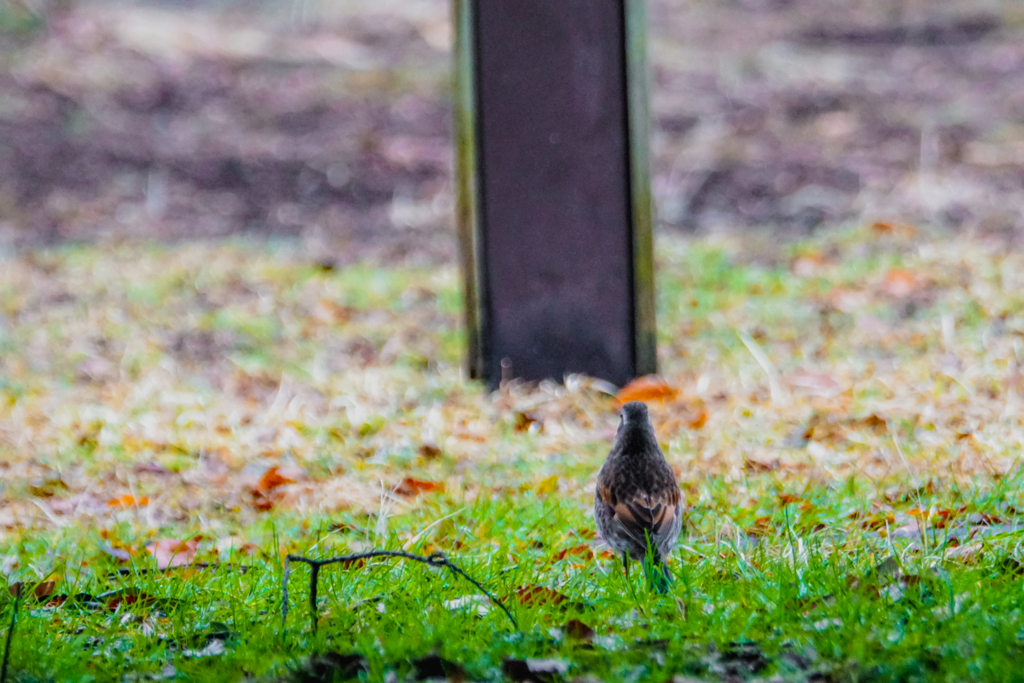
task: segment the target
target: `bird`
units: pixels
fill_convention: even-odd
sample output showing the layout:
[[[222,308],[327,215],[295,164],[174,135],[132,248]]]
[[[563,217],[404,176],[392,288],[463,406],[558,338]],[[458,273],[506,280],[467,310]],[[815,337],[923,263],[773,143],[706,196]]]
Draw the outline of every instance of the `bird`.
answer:
[[[656,438],[646,405],[641,402],[628,402],[622,407],[621,418],[613,446],[598,474],[595,495],[595,516],[598,529],[605,541],[622,556],[624,571],[628,580],[630,559],[642,562],[649,586],[662,593],[667,592],[671,579],[665,559],[677,543],[682,523],[682,507],[680,503],[680,491],[672,469],[666,461]]]

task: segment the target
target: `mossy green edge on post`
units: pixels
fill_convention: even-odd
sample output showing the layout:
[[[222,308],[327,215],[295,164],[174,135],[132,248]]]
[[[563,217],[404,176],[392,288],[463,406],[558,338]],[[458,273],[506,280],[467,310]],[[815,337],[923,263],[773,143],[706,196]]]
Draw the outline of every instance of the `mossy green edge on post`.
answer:
[[[649,154],[649,121],[646,16],[644,0],[623,0],[627,99],[627,119],[629,146],[630,186],[632,209],[632,227],[635,357],[635,368],[638,376],[657,372],[657,360],[653,250],[653,203],[651,189]]]
[[[456,224],[459,242],[466,328],[466,369],[470,378],[477,379],[483,377],[484,363],[482,342],[483,318],[483,282],[481,278],[479,234],[479,192],[477,172],[477,143],[474,18],[473,0],[454,0],[452,7],[455,31],[453,87],[454,128],[456,145]]]

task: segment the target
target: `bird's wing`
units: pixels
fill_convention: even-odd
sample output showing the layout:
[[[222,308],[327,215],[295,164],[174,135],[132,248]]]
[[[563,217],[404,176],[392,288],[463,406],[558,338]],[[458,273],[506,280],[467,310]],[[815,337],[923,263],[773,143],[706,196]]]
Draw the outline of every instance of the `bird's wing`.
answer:
[[[626,496],[618,496],[611,487],[598,487],[598,494],[624,532],[642,549],[646,547],[648,538],[659,551],[664,550],[664,546],[674,540],[673,534],[678,534],[680,517],[679,500],[680,496],[678,488],[671,487],[654,494],[638,490]]]

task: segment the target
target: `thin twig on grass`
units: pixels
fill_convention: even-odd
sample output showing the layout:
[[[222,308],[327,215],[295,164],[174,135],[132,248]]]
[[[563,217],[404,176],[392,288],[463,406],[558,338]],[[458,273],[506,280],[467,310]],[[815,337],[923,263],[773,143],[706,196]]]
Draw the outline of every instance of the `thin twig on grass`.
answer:
[[[15,629],[17,616],[20,605],[22,593],[25,588],[19,585],[15,595],[15,599],[9,628],[7,633],[2,665],[0,665],[0,683],[6,683],[8,667],[12,643],[13,634]]]
[[[518,630],[518,623],[504,604],[462,569],[449,561],[443,553],[437,552],[427,556],[417,555],[401,551],[388,551],[380,550],[322,559],[319,560],[291,554],[287,555],[284,576],[284,585],[282,607],[282,617],[283,621],[287,618],[288,606],[287,580],[290,573],[289,562],[294,561],[311,565],[311,581],[309,594],[312,630],[316,633],[318,617],[317,602],[319,569],[327,565],[377,557],[397,557],[417,561],[435,567],[446,567],[456,576],[460,576],[472,584],[485,595],[504,612],[516,630]]]

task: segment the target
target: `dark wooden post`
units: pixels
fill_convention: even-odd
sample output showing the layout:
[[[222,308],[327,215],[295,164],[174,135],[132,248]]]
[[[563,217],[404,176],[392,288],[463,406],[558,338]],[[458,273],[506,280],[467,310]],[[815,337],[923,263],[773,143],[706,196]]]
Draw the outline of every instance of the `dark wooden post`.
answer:
[[[581,372],[619,384],[656,370],[651,203],[649,172],[645,22],[643,0],[453,0],[456,29],[455,115],[457,143],[457,213],[465,291],[469,375],[495,385],[504,377],[561,379],[566,373]]]

